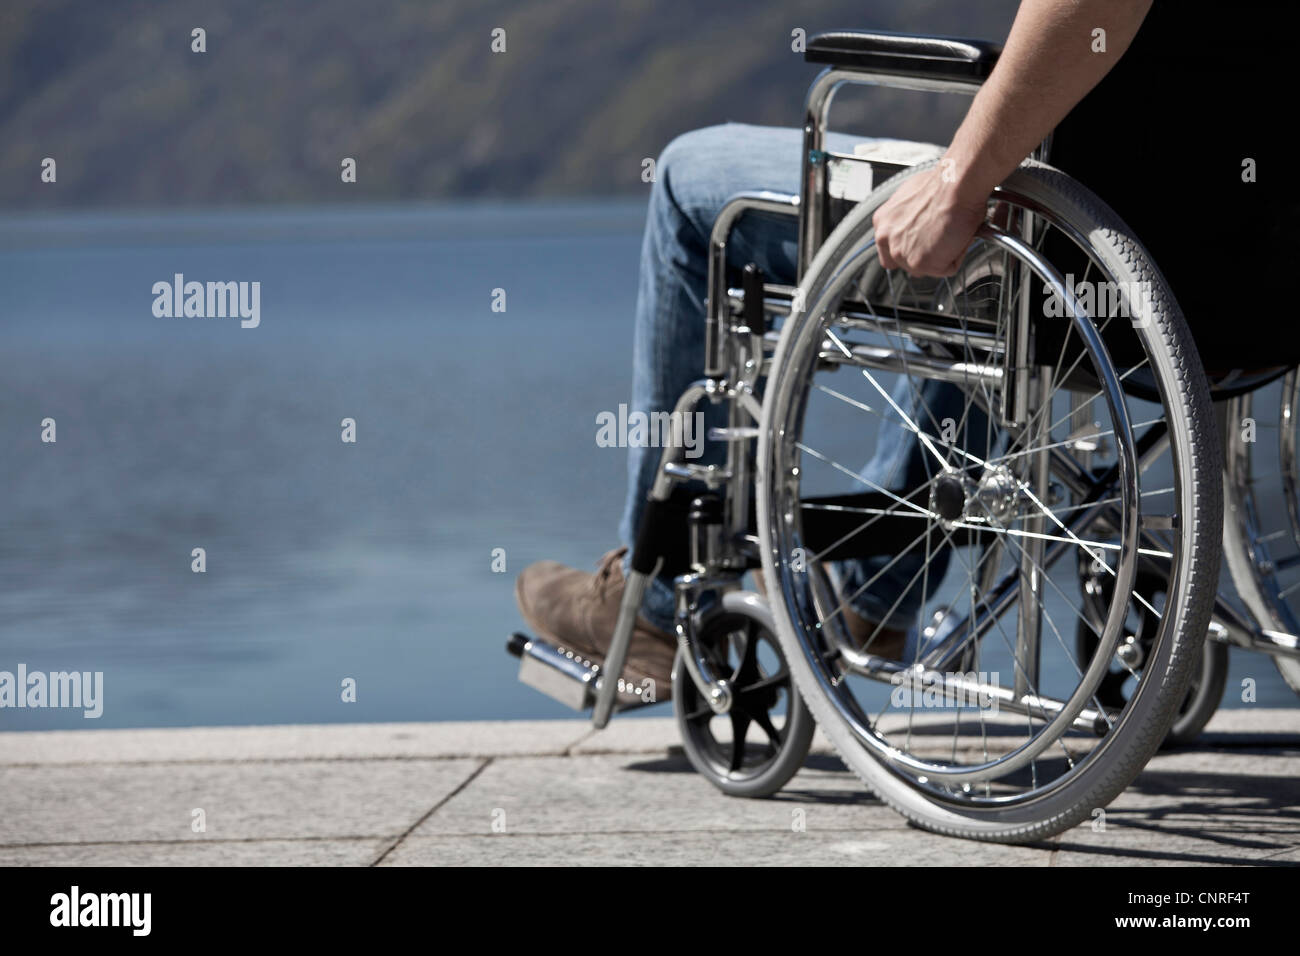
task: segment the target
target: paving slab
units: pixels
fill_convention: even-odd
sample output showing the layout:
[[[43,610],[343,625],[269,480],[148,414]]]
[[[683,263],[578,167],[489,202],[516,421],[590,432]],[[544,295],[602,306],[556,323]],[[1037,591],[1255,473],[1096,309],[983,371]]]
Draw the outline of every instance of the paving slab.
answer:
[[[704,831],[612,834],[571,833],[409,838],[384,861],[383,866],[453,866],[546,866],[561,861],[568,865],[597,866],[837,866],[960,865],[962,861],[954,854],[953,841],[910,828],[887,829],[871,832],[810,829],[804,832],[795,832],[787,831],[732,832]],[[1052,853],[1047,850],[1022,847],[978,845],[978,851],[967,851],[971,863],[981,866],[1048,866]]]
[[[614,719],[605,729],[590,732],[573,745],[571,752],[575,754],[641,753],[660,752],[673,748],[680,749],[681,738],[674,717],[638,717],[634,719]],[[819,728],[814,734],[810,753],[833,753],[833,747]],[[731,739],[719,720],[719,726],[715,731],[719,740]]]
[[[1236,746],[1223,746],[1223,740],[1232,736],[1220,730],[1196,746],[1158,755],[1130,787],[1104,811],[1104,816],[1059,837],[1057,865],[1105,865],[1131,862],[1136,855],[1152,865],[1226,864],[1248,862],[1264,865],[1286,861],[1289,852],[1300,845],[1300,741],[1263,752],[1238,740]]]
[[[182,843],[131,843],[48,845],[32,847],[0,847],[0,866],[134,867],[245,866],[369,866],[392,842],[391,838],[349,840],[308,840],[198,841]]]
[[[558,863],[614,865],[922,865],[1025,866],[1300,865],[1300,708],[1221,711],[1196,745],[1159,755],[1102,817],[1035,847],[1005,847],[948,839],[917,830],[867,792],[822,741],[784,791],[771,800],[739,800],[721,795],[689,768],[671,716],[622,718],[598,734],[584,720],[0,733],[0,865],[540,865]],[[192,831],[195,808],[204,810],[205,831]]]
[[[0,734],[0,765],[24,764],[271,760],[487,757],[491,756],[561,754],[594,732],[588,720],[573,720],[297,725],[245,727],[220,727],[10,732]]]
[[[4,772],[4,811],[0,816],[0,846],[152,841],[201,842],[206,839],[254,839],[400,836],[428,811],[466,782],[482,763],[476,760],[402,761],[378,760],[240,764],[99,765],[7,768]],[[196,809],[203,811],[204,832],[193,832]]]
[[[553,760],[545,758],[518,758],[495,761],[411,834],[411,838],[441,834],[492,834],[504,826],[509,833],[660,833],[700,830],[745,832],[759,830],[789,831],[796,821],[809,828],[868,829],[906,827],[906,822],[875,799],[848,773],[807,767],[773,800],[746,800],[725,796],[694,771],[684,756],[652,755],[580,755],[564,759],[563,773],[557,774]]]

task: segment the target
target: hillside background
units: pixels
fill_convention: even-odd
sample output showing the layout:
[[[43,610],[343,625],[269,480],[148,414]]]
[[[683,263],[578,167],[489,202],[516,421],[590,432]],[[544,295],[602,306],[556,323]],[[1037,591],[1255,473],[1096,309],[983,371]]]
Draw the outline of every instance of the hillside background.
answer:
[[[436,0],[335,0],[160,2],[134,0],[4,0],[0,22],[0,208],[118,207],[633,194],[643,190],[640,163],[684,130],[728,120],[788,125],[799,122],[803,93],[816,70],[790,49],[791,31],[853,27],[1005,38],[1017,0],[757,0],[705,3],[694,0]],[[876,91],[849,100],[836,127],[935,140],[948,135],[967,103],[964,98]],[[358,183],[340,192],[339,163],[347,155],[358,161]],[[49,155],[59,164],[56,188],[39,182],[40,160]],[[190,30],[199,25],[207,30],[207,53],[190,52]],[[490,53],[490,32],[497,26],[507,30],[507,52]]]

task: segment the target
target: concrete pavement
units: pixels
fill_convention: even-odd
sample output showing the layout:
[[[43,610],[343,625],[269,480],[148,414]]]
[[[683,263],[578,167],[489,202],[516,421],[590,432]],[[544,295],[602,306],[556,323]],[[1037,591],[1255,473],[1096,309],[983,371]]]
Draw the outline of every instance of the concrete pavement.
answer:
[[[693,772],[681,753],[672,718],[621,719],[597,734],[584,720],[0,733],[0,865],[251,865],[656,864],[1025,865],[1300,864],[1300,709],[1220,711],[1197,746],[1157,757],[1129,790],[1107,810],[1104,833],[1084,824],[1039,847],[1006,847],[946,839],[917,830],[865,792],[820,739],[804,770],[774,800],[750,801],[724,797]]]

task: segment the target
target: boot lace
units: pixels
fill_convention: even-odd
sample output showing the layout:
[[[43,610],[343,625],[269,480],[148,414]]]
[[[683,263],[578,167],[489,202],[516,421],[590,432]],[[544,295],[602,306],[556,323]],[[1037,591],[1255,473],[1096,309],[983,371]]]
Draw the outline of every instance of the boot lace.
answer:
[[[597,565],[597,570],[592,580],[592,590],[599,600],[603,601],[607,596],[609,590],[612,586],[621,585],[623,580],[622,567],[622,561],[628,550],[628,547],[620,547],[606,553],[599,561]]]

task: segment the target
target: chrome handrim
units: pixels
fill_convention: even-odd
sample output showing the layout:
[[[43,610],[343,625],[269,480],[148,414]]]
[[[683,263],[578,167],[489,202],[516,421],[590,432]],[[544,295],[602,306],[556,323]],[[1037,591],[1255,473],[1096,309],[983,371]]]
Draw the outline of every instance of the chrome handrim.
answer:
[[[962,366],[957,377],[936,367],[933,348],[902,332],[924,298],[916,281],[880,270],[869,231],[837,263],[833,274],[808,291],[807,312],[790,320],[807,324],[791,338],[782,368],[768,385],[778,431],[767,465],[773,478],[766,519],[772,531],[770,554],[796,634],[820,684],[861,745],[910,783],[962,804],[1003,803],[1033,799],[1056,786],[1106,745],[1092,737],[1089,747],[1073,748],[1062,742],[1083,727],[1107,729],[1118,719],[1095,696],[1123,632],[1128,601],[1111,601],[1092,659],[1075,662],[1075,681],[1068,694],[1044,694],[1019,663],[1020,631],[1009,635],[1001,623],[1014,604],[1021,573],[991,574],[1005,555],[1021,561],[1033,541],[1042,560],[1030,561],[1041,595],[1027,616],[1036,616],[1048,642],[1065,636],[1047,607],[1050,563],[1083,549],[1114,578],[1118,594],[1131,593],[1139,560],[1159,559],[1175,580],[1183,537],[1176,521],[1143,523],[1143,513],[1174,508],[1175,490],[1143,479],[1134,428],[1160,426],[1162,413],[1134,422],[1124,384],[1148,362],[1153,346],[1148,329],[1134,324],[1132,334],[1144,350],[1142,362],[1117,369],[1100,334],[1112,317],[1094,318],[1036,249],[988,229],[971,249],[962,272],[929,296],[931,313],[935,302],[966,300],[991,261],[1002,260],[1001,279],[1023,269],[1062,303],[1078,357],[1069,368],[1064,344],[1057,365],[1044,367],[1038,378],[1045,400],[1017,433],[1013,431],[997,457],[939,440],[940,421],[909,414],[880,381],[885,357],[855,335],[873,326],[905,367],[899,377],[928,381],[937,372],[963,392],[958,432],[973,408],[1000,408],[1002,386],[995,372],[1012,311],[999,302],[995,316],[955,316],[968,344],[949,363]],[[806,551],[802,517],[817,491],[805,491],[805,471],[829,469],[859,481],[873,493],[895,492],[884,507],[863,510],[861,526],[906,515],[919,527],[914,547],[947,549],[954,558],[962,551],[952,536],[975,530],[994,541],[969,550],[964,573],[971,599],[962,634],[938,655],[917,649],[901,665],[871,653],[870,635],[862,646],[842,621],[849,596],[829,585],[826,575],[798,571],[787,555]],[[1021,739],[990,748],[981,708],[954,716],[951,754],[917,744],[934,722],[919,719],[910,697],[904,723],[888,704],[873,715],[853,690],[854,681],[899,682],[929,660],[962,660],[957,651],[1001,639],[1012,648],[1013,680],[976,679],[978,689],[1013,693],[1003,704],[1020,704]],[[933,459],[924,484],[898,493],[810,443],[805,428],[811,400],[827,397],[866,414],[893,415]],[[860,370],[873,401],[817,383],[815,373],[828,366]],[[1081,496],[1102,445],[1110,444],[1114,490],[1109,499]],[[1004,191],[1001,197],[1026,209],[1085,252],[1087,241],[1031,203]],[[963,489],[961,513],[941,512],[933,493],[938,485]],[[913,580],[922,591],[919,618],[931,613],[928,552]],[[1104,411],[1103,421],[1079,432],[1071,428],[1081,408]],[[1065,504],[1048,503],[1042,477],[1066,487]],[[1081,283],[1110,275],[1091,254]],[[1058,417],[1063,395],[1083,388],[1084,402],[1072,401],[1069,415]],[[1018,460],[1046,456],[1046,469],[1028,476]],[[840,321],[849,300],[858,316],[867,304],[868,322]],[[892,311],[868,294],[878,282],[885,282]],[[1170,482],[1182,482],[1177,456],[1170,454]],[[974,722],[974,750],[961,726],[967,716]],[[1161,377],[1151,374],[1155,396],[1165,398]],[[1039,772],[1046,764],[1063,765],[1042,780]],[[1006,783],[1011,778],[1028,775],[1028,783]],[[1027,530],[1031,518],[1044,530]],[[968,511],[973,500],[984,512]]]

